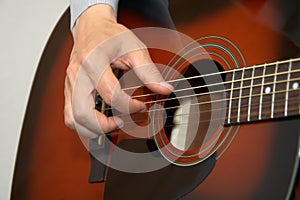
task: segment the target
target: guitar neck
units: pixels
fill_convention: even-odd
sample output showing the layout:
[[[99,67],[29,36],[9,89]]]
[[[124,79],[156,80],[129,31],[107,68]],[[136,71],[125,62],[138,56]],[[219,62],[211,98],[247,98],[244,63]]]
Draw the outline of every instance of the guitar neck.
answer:
[[[266,120],[299,116],[300,112],[300,59],[290,59],[292,60],[278,62],[231,70],[226,73],[225,85],[226,91],[227,109],[225,125],[239,124],[243,123]]]

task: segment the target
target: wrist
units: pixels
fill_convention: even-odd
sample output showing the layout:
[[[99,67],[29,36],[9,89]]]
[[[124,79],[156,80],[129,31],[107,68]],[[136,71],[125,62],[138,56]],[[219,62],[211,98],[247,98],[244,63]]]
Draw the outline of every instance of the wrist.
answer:
[[[85,27],[85,28],[89,26],[90,25],[95,25],[102,22],[111,22],[116,23],[117,21],[117,19],[115,13],[113,9],[110,5],[106,4],[96,4],[98,5],[94,5],[85,10],[77,19],[75,24],[72,30],[73,35],[80,29]]]
[[[94,5],[85,10],[77,20],[81,21],[84,20],[88,19],[88,20],[92,18],[99,20],[107,20],[116,22],[116,16],[114,11],[112,7],[113,6],[111,6],[107,4],[98,4]]]
[[[71,30],[72,30],[77,20],[85,11],[90,10],[94,10],[99,9],[99,12],[104,14],[103,15],[111,16],[106,14],[111,13],[111,8],[113,11],[115,16],[117,15],[117,11],[118,5],[119,0],[70,0],[70,11],[71,15],[70,20],[70,26]]]

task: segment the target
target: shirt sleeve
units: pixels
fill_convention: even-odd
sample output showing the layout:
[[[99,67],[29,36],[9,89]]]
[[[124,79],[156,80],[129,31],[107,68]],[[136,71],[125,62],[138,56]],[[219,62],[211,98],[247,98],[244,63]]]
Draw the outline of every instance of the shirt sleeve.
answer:
[[[72,29],[78,17],[88,8],[93,5],[98,4],[107,4],[111,6],[112,6],[113,9],[116,15],[117,15],[117,11],[118,5],[119,0],[70,0],[70,4],[71,18],[70,27],[72,31]]]

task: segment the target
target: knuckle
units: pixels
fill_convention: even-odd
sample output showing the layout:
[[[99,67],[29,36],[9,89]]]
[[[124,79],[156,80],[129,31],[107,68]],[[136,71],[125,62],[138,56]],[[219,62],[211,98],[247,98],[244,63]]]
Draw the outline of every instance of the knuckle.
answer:
[[[67,127],[73,130],[74,130],[74,125],[72,121],[73,120],[68,119],[70,118],[65,118],[64,121],[64,123],[66,126]]]
[[[74,72],[73,67],[72,65],[69,65],[66,70],[66,76],[68,77],[72,77],[74,73],[73,70]]]
[[[84,66],[89,64],[88,61],[90,59],[88,59],[91,54],[91,51],[85,50],[87,49],[84,49],[80,50],[80,52],[75,51],[72,57],[72,60],[70,61],[71,65],[73,62],[75,65]]]
[[[80,109],[75,109],[73,115],[74,113],[74,120],[80,124],[86,124],[88,119],[87,111],[86,113],[84,110]]]
[[[69,116],[65,114],[64,119],[64,124],[69,128],[73,130],[75,129],[75,127],[72,118],[71,120],[71,116],[70,118]]]
[[[71,116],[69,107],[66,105],[65,104],[64,113],[64,124],[69,128],[73,130],[75,130],[75,126],[73,120],[73,118]]]
[[[88,59],[91,53],[87,51],[83,51],[83,53],[82,51],[79,57],[79,63],[82,65],[86,64],[87,62],[88,64],[88,60],[90,59]]]
[[[70,78],[71,77],[75,77],[80,65],[78,64],[77,60],[72,60],[69,64],[66,70],[66,76]]]

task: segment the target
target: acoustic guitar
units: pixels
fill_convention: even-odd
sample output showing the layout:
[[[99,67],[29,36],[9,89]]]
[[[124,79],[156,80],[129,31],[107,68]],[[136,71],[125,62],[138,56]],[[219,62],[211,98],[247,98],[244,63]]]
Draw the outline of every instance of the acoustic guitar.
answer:
[[[119,10],[119,21],[133,30],[143,42],[150,36],[141,35],[139,29],[145,27],[164,27],[164,30],[177,31],[192,39],[191,43],[182,44],[182,48],[174,54],[160,49],[149,49],[153,61],[162,65],[161,72],[175,88],[174,92],[168,96],[153,94],[144,87],[140,87],[131,95],[143,101],[149,106],[145,113],[131,116],[135,123],[148,125],[150,117],[153,126],[147,133],[148,135],[140,140],[138,132],[129,128],[125,131],[119,130],[109,134],[109,141],[124,149],[138,141],[150,141],[149,152],[168,163],[160,169],[166,173],[172,172],[167,179],[161,178],[162,183],[145,189],[147,183],[131,183],[136,180],[143,181],[142,177],[150,178],[145,171],[141,176],[131,172],[126,172],[126,176],[116,168],[106,168],[105,179],[102,183],[91,184],[87,181],[90,168],[89,154],[81,140],[76,134],[65,127],[63,117],[64,98],[63,93],[65,73],[72,45],[72,39],[69,29],[69,10],[64,14],[54,30],[40,60],[24,121],[15,169],[11,199],[128,199],[178,199],[299,199],[298,184],[299,130],[300,98],[300,68],[299,49],[293,42],[280,28],[281,8],[275,1],[222,1],[214,0],[208,2],[175,0],[169,2],[169,11],[159,10],[161,2],[137,1],[120,1]],[[103,104],[100,98],[96,97],[95,106],[104,113],[111,109]],[[116,160],[116,153],[112,151],[109,165]],[[122,85],[125,89],[133,86],[125,79]],[[148,5],[153,4],[159,14],[155,15]],[[203,175],[196,181],[199,170]],[[168,187],[171,181],[176,187]],[[129,192],[122,197],[124,189]],[[131,192],[130,184],[135,185]]]

